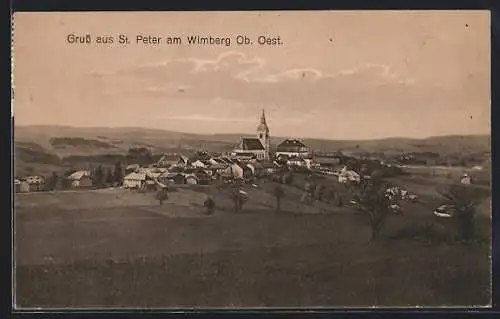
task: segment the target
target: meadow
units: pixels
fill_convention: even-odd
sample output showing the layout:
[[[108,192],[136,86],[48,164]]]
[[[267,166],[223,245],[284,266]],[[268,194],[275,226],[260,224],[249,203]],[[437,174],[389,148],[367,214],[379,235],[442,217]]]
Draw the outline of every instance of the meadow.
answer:
[[[285,192],[280,213],[275,210],[275,199],[271,193],[275,183],[263,182],[247,187],[250,199],[241,212],[234,213],[228,191],[216,186],[179,187],[169,192],[169,198],[161,207],[152,193],[139,193],[116,189],[18,194],[15,204],[16,307],[25,308],[88,308],[92,307],[139,308],[325,307],[370,306],[484,306],[490,304],[490,259],[491,223],[489,205],[483,204],[478,215],[478,241],[465,245],[455,239],[455,228],[452,220],[437,218],[431,214],[440,202],[422,182],[406,183],[418,190],[426,189],[419,202],[404,204],[404,216],[390,216],[379,241],[370,243],[370,229],[363,221],[363,216],[351,208],[322,203],[307,204],[300,202],[300,180],[295,180],[296,185],[283,185]],[[202,204],[208,193],[215,199],[216,209],[214,215],[206,215]]]

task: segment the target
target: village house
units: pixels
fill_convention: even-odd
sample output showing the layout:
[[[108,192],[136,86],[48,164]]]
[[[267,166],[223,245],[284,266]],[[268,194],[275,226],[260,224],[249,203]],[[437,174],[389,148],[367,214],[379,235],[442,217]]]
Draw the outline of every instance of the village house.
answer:
[[[344,167],[338,174],[338,179],[339,183],[343,183],[344,184],[350,182],[354,182],[359,183],[361,179],[360,175],[354,171],[349,169],[346,167]]]
[[[221,174],[223,178],[230,179],[242,179],[243,177],[244,172],[242,168],[238,165],[237,164],[233,164],[229,166],[228,166]]]
[[[190,159],[186,156],[178,154],[174,154],[170,153],[168,154],[163,154],[161,158],[154,164],[155,167],[162,168],[167,168],[169,169],[173,167],[186,167],[190,165]]]
[[[193,185],[198,184],[198,179],[196,175],[194,174],[186,174],[185,176],[186,184],[188,184]]]
[[[29,190],[30,192],[35,191],[41,191],[44,189],[45,185],[45,180],[43,177],[39,176],[28,176],[24,178],[20,181],[25,181],[29,186]]]
[[[90,171],[84,170],[80,171],[75,172],[69,176],[68,175],[68,180],[69,180],[71,184],[69,185],[73,188],[85,188],[92,187],[92,182],[91,175]]]
[[[472,179],[470,175],[468,174],[464,174],[461,176],[460,183],[463,184],[472,184]]]
[[[340,164],[340,159],[339,157],[327,156],[314,156],[313,160],[314,160],[315,163],[319,164],[320,167],[327,168],[332,168]]]
[[[156,166],[158,167],[169,168],[174,165],[177,165],[180,159],[180,155],[179,154],[165,153],[167,154],[163,154],[161,158],[157,161]]]
[[[184,167],[184,168],[189,166],[190,165],[190,161],[188,157],[180,154],[179,159],[176,165],[179,167]]]
[[[293,168],[308,168],[307,162],[302,158],[300,157],[290,157],[292,158],[288,158],[286,163],[288,167]]]
[[[146,175],[147,174],[143,173],[132,172],[124,177],[123,183],[123,187],[125,188],[132,189],[140,189],[144,187],[146,179]]]
[[[25,193],[30,192],[30,185],[27,181],[15,179],[14,182],[15,192],[18,193]]]
[[[207,163],[203,163],[205,162],[201,160],[197,160],[191,163],[192,168],[193,167],[198,168],[206,168],[208,166]]]

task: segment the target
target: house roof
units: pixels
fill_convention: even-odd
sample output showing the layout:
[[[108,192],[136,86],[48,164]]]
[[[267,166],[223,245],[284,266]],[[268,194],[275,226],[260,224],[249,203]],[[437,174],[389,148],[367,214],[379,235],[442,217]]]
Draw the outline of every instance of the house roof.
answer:
[[[90,172],[88,171],[77,171],[70,175],[68,178],[72,180],[79,180],[83,178],[84,177],[88,177],[90,176]]]
[[[168,179],[174,178],[179,176],[181,177],[184,177],[184,175],[180,173],[168,173],[165,175],[164,176]]]
[[[178,154],[166,153],[168,154],[163,154],[161,158],[160,158],[158,162],[176,162],[178,161],[180,157],[179,154]]]
[[[281,149],[290,147],[295,148],[299,147],[300,148],[305,147],[307,146],[300,141],[301,140],[293,139],[286,139],[286,140],[279,144],[278,147],[278,151]]]
[[[126,167],[127,170],[134,169],[139,169],[140,167],[140,165],[138,164],[131,164]]]
[[[44,181],[43,177],[39,176],[28,176],[23,179],[30,184],[40,184],[44,182]]]
[[[265,149],[261,142],[258,138],[242,138],[240,143],[239,145],[239,149],[244,150],[252,151],[259,150],[265,150]]]
[[[339,159],[336,157],[314,157],[314,161],[317,163],[322,164],[335,164],[339,162]]]
[[[144,173],[138,173],[132,172],[124,177],[125,180],[137,180],[144,181],[146,178],[146,174]]]

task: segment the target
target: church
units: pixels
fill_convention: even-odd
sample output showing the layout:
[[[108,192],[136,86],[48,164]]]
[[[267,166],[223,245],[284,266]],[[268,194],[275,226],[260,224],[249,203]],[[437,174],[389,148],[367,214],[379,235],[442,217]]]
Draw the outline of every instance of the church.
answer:
[[[242,137],[239,143],[231,153],[232,156],[239,157],[253,157],[260,160],[266,160],[270,158],[270,141],[269,128],[267,124],[264,109],[262,112],[259,125],[256,132],[256,137]]]

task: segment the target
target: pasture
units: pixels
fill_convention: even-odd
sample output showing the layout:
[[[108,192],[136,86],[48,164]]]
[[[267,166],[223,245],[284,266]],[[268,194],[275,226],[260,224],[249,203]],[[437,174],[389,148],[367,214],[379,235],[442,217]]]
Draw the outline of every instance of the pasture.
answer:
[[[119,189],[22,194],[16,197],[15,209],[16,306],[24,308],[108,307],[149,308],[182,307],[194,308],[269,307],[419,306],[445,306],[488,305],[490,301],[490,243],[491,223],[488,214],[482,214],[478,222],[483,239],[471,245],[464,245],[452,240],[454,229],[452,221],[437,219],[431,214],[438,202],[409,203],[404,207],[405,215],[390,217],[380,241],[369,244],[370,230],[363,222],[362,217],[352,209],[325,203],[304,204],[300,202],[300,189],[284,184],[285,194],[282,204],[282,212],[275,212],[275,200],[271,193],[273,182],[247,188],[250,198],[240,213],[234,213],[227,191],[213,186],[183,187],[169,193],[169,198],[161,207],[152,193],[137,193]],[[205,216],[202,204],[208,193],[214,197],[217,207],[214,215]]]

